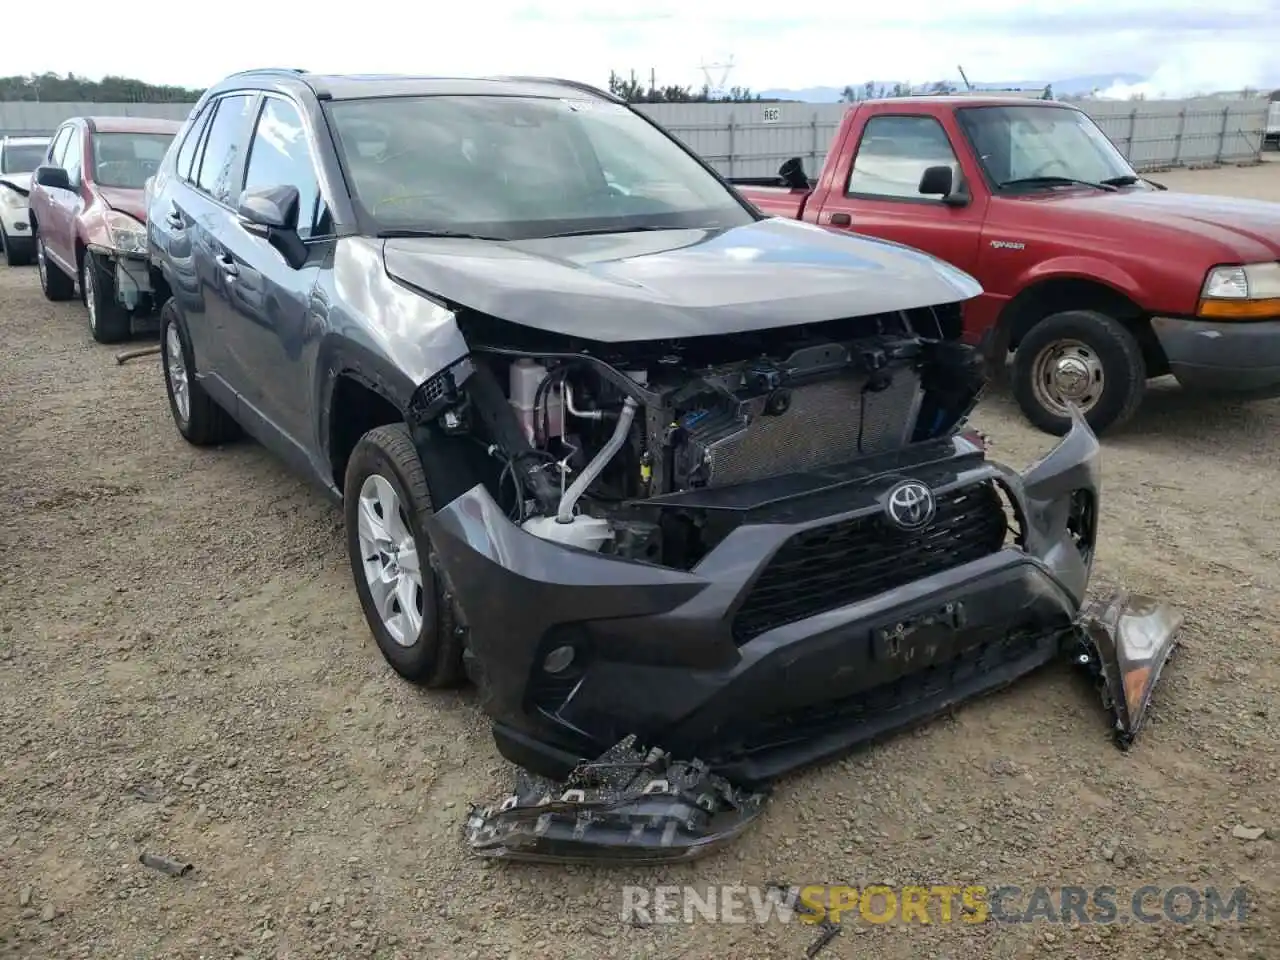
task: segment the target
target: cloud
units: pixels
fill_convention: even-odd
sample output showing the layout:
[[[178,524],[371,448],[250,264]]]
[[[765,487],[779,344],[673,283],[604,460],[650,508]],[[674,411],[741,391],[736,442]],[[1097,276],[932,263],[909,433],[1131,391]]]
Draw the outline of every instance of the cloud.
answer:
[[[426,4],[404,0],[310,0],[302,17],[293,5],[259,0],[221,0],[217,16],[199,19],[198,42],[191,42],[189,22],[161,7],[143,17],[104,17],[90,0],[63,0],[63,20],[93,27],[64,32],[56,44],[19,43],[6,50],[4,72],[75,72],[83,75],[124,74],[152,81],[204,86],[235,70],[274,63],[324,72],[400,72],[469,75],[524,73],[554,75],[604,85],[611,70],[655,73],[660,83],[702,84],[701,63],[735,59],[728,83],[764,88],[840,85],[874,77],[918,82],[957,77],[958,62],[974,80],[1000,81],[1113,72],[1148,74],[1193,71],[1198,78],[1239,73],[1239,65],[1280,47],[1280,23],[1275,0],[1221,0],[1208,7],[1195,0],[1063,0],[1050,7],[1028,5],[1024,0],[919,0],[912,4],[870,6],[842,0],[809,0],[792,15],[775,0],[628,0],[488,0],[473,4]]]

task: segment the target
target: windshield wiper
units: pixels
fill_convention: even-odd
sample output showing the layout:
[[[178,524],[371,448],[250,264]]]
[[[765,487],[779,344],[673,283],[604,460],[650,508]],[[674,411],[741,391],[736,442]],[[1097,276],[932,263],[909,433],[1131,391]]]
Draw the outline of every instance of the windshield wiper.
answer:
[[[997,185],[1001,188],[1019,185],[1043,184],[1050,185],[1062,184],[1067,185],[1071,184],[1085,186],[1108,192],[1115,192],[1117,187],[1105,181],[1097,182],[1068,177],[1044,175],[1045,176],[1023,177],[1001,182]]]
[[[1141,182],[1142,178],[1132,175],[1122,175],[1109,178],[1098,181],[1102,184],[1118,187],[1134,185]]]
[[[437,238],[470,239],[492,241],[501,241],[507,238],[482,235],[467,232],[447,230],[435,230],[404,228],[394,228],[380,231],[376,233],[376,237],[382,239],[413,238]]]

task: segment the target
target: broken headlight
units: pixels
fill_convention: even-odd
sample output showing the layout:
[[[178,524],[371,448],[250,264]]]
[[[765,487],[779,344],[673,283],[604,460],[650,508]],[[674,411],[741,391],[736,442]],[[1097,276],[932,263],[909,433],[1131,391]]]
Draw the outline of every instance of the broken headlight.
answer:
[[[111,211],[106,216],[106,223],[112,249],[124,254],[142,254],[146,252],[147,240],[146,228],[142,223],[126,214],[116,211]]]

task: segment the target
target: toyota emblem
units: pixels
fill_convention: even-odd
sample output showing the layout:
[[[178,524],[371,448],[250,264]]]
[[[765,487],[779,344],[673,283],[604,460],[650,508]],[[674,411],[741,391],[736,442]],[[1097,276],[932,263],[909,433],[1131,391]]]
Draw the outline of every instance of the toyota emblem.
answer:
[[[926,526],[934,517],[936,510],[936,501],[930,488],[923,483],[915,480],[904,480],[891,488],[886,499],[886,512],[889,518],[895,525],[904,530],[915,530]]]

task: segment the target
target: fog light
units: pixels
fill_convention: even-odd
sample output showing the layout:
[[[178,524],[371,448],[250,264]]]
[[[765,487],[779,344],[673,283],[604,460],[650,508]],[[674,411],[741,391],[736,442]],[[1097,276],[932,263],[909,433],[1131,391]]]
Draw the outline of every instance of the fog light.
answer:
[[[575,656],[575,651],[573,647],[568,645],[562,645],[550,651],[543,661],[543,671],[549,674],[558,674],[568,669],[573,663]]]

